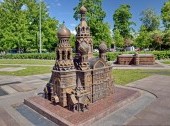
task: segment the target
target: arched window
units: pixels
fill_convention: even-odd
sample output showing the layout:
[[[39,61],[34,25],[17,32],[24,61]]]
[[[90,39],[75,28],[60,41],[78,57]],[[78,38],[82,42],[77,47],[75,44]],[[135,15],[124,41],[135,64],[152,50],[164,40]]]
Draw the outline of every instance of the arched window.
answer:
[[[62,51],[62,60],[66,60],[64,59],[66,58],[65,51]]]
[[[69,59],[70,61],[71,57],[70,50],[69,52],[68,50],[67,59]]]
[[[60,58],[60,53],[61,52],[57,51],[57,60],[61,59]]]

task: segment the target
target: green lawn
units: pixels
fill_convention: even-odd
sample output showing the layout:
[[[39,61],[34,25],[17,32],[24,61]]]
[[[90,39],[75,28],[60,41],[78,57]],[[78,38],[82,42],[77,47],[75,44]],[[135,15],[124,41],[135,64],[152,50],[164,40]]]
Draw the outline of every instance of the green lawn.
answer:
[[[11,72],[0,71],[0,75],[6,75],[23,76],[34,75],[38,74],[51,73],[52,67],[53,66],[29,66],[30,65],[34,64],[35,65],[53,65],[54,63],[54,61],[52,60],[27,60],[23,59],[19,60],[8,59],[0,59],[0,64],[11,64],[9,65],[0,65],[0,68],[15,67],[22,67],[19,65],[11,65],[14,64],[28,64],[28,66],[23,66],[27,69],[25,69],[17,71]],[[119,85],[125,85],[129,83],[146,77],[156,74],[162,75],[166,75],[170,76],[170,70],[141,70],[137,69],[135,70],[131,70],[127,69],[129,70],[113,70],[112,74],[116,84]]]
[[[4,68],[11,67],[21,67],[17,65],[0,65],[0,68]]]
[[[125,85],[129,83],[143,78],[148,77],[155,74],[162,75],[166,75],[170,76],[170,70],[138,70],[140,69],[134,70],[128,70],[130,69],[126,70],[126,69],[124,70],[113,70],[113,72],[112,72],[114,80],[117,85]]]
[[[53,60],[44,60],[30,59],[0,59],[0,64],[24,64],[39,65],[54,65],[55,61]]]
[[[18,71],[8,72],[4,71],[0,71],[0,75],[8,75],[19,76],[23,76],[34,75],[39,74],[50,73],[52,69],[52,67],[48,66],[23,66],[27,69],[20,70]]]

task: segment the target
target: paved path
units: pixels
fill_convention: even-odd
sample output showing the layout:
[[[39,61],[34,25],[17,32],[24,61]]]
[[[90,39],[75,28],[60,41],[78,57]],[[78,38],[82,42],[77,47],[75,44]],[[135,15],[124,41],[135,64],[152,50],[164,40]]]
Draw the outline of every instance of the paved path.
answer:
[[[156,75],[155,76],[151,76],[151,77],[136,81],[136,82],[130,84],[130,86],[145,90],[146,90],[156,95],[157,97],[152,103],[143,110],[136,115],[127,122],[124,124],[131,125],[170,125],[170,76],[166,76]]]
[[[22,103],[23,103],[24,99],[38,94],[39,93],[43,91],[43,88],[47,82],[50,76],[50,74],[44,74],[40,75],[37,75],[21,77],[9,76],[0,76],[0,87],[8,93],[10,94],[8,95],[0,96],[0,126],[34,126],[34,124],[28,120],[28,119],[23,116],[17,111],[16,112],[15,106],[17,106]],[[1,114],[4,113],[6,114]],[[14,90],[11,90],[12,89]]]

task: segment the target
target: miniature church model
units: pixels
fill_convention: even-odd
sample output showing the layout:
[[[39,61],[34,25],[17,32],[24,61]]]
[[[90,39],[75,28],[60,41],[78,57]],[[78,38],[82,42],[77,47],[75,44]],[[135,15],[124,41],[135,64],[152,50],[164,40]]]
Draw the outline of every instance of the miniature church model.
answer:
[[[87,10],[83,5],[80,9],[81,19],[80,23],[75,30],[77,31],[75,44],[76,50],[75,56],[73,59],[72,48],[70,44],[69,39],[71,34],[69,30],[63,24],[59,30],[57,34],[59,39],[59,43],[56,49],[56,61],[52,71],[52,74],[49,82],[46,86],[44,90],[45,94],[45,98],[49,99],[53,103],[61,106],[72,111],[83,111],[88,109],[89,105],[94,103],[114,93],[114,88],[112,76],[111,77],[112,68],[107,62],[106,56],[107,46],[103,41],[99,46],[99,57],[93,57],[93,42],[92,37],[90,34],[90,28],[87,24],[86,19],[86,14]]]

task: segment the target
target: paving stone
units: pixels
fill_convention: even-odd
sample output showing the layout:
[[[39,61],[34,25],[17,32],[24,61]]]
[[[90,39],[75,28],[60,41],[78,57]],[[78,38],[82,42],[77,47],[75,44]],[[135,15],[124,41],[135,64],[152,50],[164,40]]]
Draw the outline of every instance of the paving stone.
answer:
[[[58,125],[49,120],[45,118],[41,115],[34,111],[28,107],[22,104],[20,105],[15,109],[21,114],[32,123],[36,126],[58,126]]]
[[[4,90],[0,88],[0,96],[8,95],[8,93],[4,91]]]
[[[17,91],[9,86],[7,85],[3,85],[5,86],[1,86],[1,90],[2,89],[9,94],[17,93]]]
[[[7,112],[2,108],[0,108],[0,125],[3,126],[19,126],[19,125]]]
[[[37,89],[35,88],[25,84],[13,84],[15,85],[11,85],[9,86],[20,92],[24,92],[29,91]]]

